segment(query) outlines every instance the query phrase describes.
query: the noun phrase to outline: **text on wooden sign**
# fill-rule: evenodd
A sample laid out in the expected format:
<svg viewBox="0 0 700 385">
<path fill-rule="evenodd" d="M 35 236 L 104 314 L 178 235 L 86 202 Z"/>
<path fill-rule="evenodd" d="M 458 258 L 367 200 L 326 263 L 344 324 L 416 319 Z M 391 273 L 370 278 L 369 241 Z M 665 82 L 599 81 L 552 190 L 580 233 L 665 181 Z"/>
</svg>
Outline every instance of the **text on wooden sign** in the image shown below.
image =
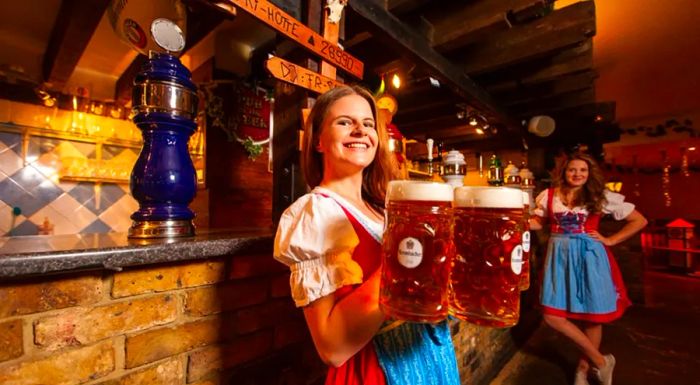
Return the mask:
<svg viewBox="0 0 700 385">
<path fill-rule="evenodd" d="M 279 8 L 265 0 L 228 0 L 232 3 L 246 11 L 275 29 L 296 41 L 305 47 L 328 61 L 360 79 L 363 77 L 364 65 L 361 61 L 343 50 L 337 45 L 327 40 Z"/>
<path fill-rule="evenodd" d="M 317 73 L 274 56 L 271 56 L 266 63 L 266 67 L 275 78 L 285 81 L 321 94 L 329 90 L 344 85 L 342 83 L 330 78 L 321 75 Z"/>
</svg>

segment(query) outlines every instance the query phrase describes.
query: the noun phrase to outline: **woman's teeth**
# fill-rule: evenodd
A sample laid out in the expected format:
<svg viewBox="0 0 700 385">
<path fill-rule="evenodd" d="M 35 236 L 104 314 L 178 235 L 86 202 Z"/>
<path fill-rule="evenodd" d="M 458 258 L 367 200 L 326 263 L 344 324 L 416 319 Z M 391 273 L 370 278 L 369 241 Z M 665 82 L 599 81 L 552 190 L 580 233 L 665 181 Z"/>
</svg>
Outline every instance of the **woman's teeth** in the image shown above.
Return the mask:
<svg viewBox="0 0 700 385">
<path fill-rule="evenodd" d="M 359 148 L 366 149 L 370 147 L 367 144 L 363 143 L 351 143 L 344 145 L 349 148 Z"/>
</svg>

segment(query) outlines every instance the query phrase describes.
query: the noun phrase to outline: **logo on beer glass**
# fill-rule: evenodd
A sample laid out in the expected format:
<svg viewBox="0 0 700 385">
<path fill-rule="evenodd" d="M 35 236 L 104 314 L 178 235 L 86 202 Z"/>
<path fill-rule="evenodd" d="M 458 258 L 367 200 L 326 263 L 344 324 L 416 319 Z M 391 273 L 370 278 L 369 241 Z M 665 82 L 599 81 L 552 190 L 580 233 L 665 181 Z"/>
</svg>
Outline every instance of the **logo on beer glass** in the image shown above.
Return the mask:
<svg viewBox="0 0 700 385">
<path fill-rule="evenodd" d="M 517 275 L 521 273 L 523 261 L 523 249 L 521 245 L 516 245 L 513 249 L 511 253 L 511 268 L 513 272 Z"/>
<path fill-rule="evenodd" d="M 522 235 L 522 246 L 523 252 L 527 253 L 528 252 L 530 251 L 531 240 L 529 231 L 525 231 Z"/>
<path fill-rule="evenodd" d="M 399 263 L 403 266 L 407 268 L 413 268 L 417 267 L 421 263 L 423 256 L 423 247 L 419 240 L 411 237 L 407 237 L 402 240 L 399 244 L 398 249 L 398 257 Z"/>
</svg>

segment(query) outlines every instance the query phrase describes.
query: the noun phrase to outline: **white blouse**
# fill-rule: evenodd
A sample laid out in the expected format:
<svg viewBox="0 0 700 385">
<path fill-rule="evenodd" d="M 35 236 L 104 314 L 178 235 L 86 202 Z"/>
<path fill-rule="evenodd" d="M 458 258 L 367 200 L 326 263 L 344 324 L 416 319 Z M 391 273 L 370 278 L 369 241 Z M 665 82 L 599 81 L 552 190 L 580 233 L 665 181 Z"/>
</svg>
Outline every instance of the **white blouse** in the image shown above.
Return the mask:
<svg viewBox="0 0 700 385">
<path fill-rule="evenodd" d="M 625 201 L 624 195 L 607 190 L 604 190 L 604 194 L 607 201 L 602 210 L 604 214 L 611 214 L 617 220 L 621 220 L 627 217 L 635 208 L 634 204 Z M 571 209 L 564 205 L 557 195 L 555 194 L 553 198 L 552 206 L 554 213 L 568 212 L 589 214 L 585 206 L 578 206 Z M 542 217 L 548 217 L 547 209 L 548 189 L 544 189 L 535 199 L 536 207 L 533 211 L 535 215 Z"/>
<path fill-rule="evenodd" d="M 301 197 L 285 210 L 280 219 L 274 245 L 274 258 L 290 267 L 291 272 L 290 281 L 292 297 L 297 307 L 304 306 L 335 291 L 344 286 L 362 283 L 364 274 L 359 264 L 352 259 L 352 253 L 359 243 L 359 239 L 343 208 L 349 211 L 375 239 L 381 243 L 383 224 L 373 221 L 340 196 L 327 189 L 316 187 L 312 192 Z"/>
</svg>

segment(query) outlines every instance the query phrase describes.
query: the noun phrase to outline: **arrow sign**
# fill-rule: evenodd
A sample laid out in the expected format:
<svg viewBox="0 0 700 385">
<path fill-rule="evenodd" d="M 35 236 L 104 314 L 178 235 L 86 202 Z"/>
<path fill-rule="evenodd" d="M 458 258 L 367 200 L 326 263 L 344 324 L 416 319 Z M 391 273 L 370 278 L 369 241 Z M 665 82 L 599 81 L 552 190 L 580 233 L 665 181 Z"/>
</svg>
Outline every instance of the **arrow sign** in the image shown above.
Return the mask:
<svg viewBox="0 0 700 385">
<path fill-rule="evenodd" d="M 321 94 L 329 90 L 344 85 L 342 83 L 330 78 L 321 75 L 317 73 L 274 56 L 271 56 L 266 62 L 266 67 L 271 74 L 276 78 Z"/>
<path fill-rule="evenodd" d="M 288 65 L 292 63 L 287 63 L 283 61 L 280 62 L 280 63 L 282 71 L 282 78 L 285 79 L 289 79 L 289 82 L 294 82 L 297 78 L 296 69 L 294 65 Z"/>
<path fill-rule="evenodd" d="M 364 64 L 358 59 L 346 52 L 337 45 L 323 38 L 323 37 L 266 0 L 228 0 L 233 4 L 249 13 L 270 26 L 326 60 L 360 79 L 363 79 Z"/>
</svg>

